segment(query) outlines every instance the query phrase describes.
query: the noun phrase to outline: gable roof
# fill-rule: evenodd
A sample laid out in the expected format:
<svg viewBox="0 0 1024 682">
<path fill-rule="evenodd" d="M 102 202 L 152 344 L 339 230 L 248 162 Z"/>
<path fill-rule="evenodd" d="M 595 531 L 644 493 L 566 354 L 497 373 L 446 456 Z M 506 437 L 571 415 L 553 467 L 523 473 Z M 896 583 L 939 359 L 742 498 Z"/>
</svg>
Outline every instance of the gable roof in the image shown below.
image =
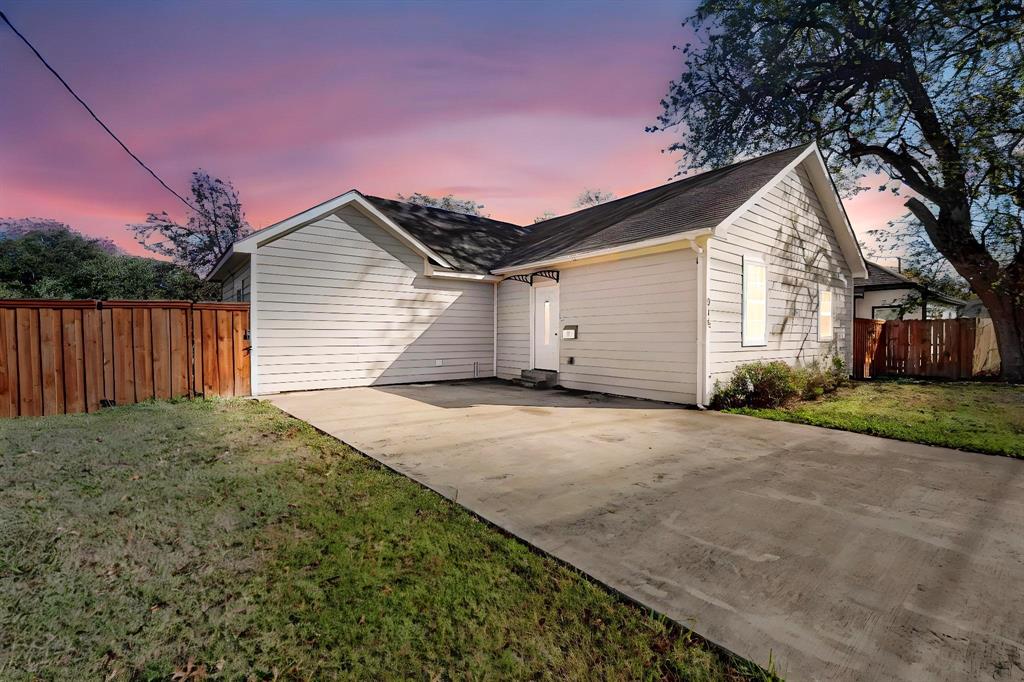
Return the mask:
<svg viewBox="0 0 1024 682">
<path fill-rule="evenodd" d="M 872 287 L 879 286 L 891 286 L 919 288 L 921 285 L 917 282 L 895 271 L 870 261 L 865 261 L 867 268 L 868 276 L 865 278 L 859 278 L 855 279 L 855 286 L 868 286 Z"/>
<path fill-rule="evenodd" d="M 865 261 L 868 275 L 866 278 L 854 278 L 855 291 L 876 290 L 888 290 L 908 288 L 927 294 L 927 298 L 956 306 L 966 305 L 964 301 L 931 289 L 926 285 L 910 278 L 898 272 L 870 261 Z"/>
<path fill-rule="evenodd" d="M 257 247 L 352 204 L 428 260 L 450 271 L 485 275 L 514 271 L 541 263 L 555 263 L 604 250 L 622 250 L 714 232 L 723 236 L 733 221 L 795 166 L 805 163 L 844 254 L 855 276 L 865 273 L 859 246 L 816 145 L 811 144 L 790 148 L 709 171 L 530 226 L 518 226 L 511 223 L 367 195 L 351 190 L 238 241 L 207 278 L 216 279 L 219 273 L 229 272 Z"/>
<path fill-rule="evenodd" d="M 506 268 L 569 254 L 617 246 L 703 228 L 715 228 L 806 150 L 807 144 L 723 167 L 535 224 L 522 244 L 504 257 L 497 267 Z"/>
</svg>

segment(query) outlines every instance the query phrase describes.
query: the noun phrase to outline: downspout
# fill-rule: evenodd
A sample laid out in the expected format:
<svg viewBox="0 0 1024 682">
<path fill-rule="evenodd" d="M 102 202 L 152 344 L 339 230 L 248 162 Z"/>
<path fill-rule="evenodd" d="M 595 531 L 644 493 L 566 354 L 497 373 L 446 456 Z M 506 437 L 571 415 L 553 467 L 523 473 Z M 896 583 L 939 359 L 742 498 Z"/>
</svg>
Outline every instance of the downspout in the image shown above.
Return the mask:
<svg viewBox="0 0 1024 682">
<path fill-rule="evenodd" d="M 707 388 L 708 362 L 708 352 L 707 339 L 709 323 L 708 309 L 709 305 L 708 289 L 709 273 L 708 261 L 709 257 L 709 240 L 705 239 L 703 245 L 695 241 L 691 242 L 691 248 L 696 255 L 697 271 L 697 285 L 696 300 L 697 319 L 696 358 L 697 366 L 696 377 L 695 396 L 698 408 L 704 409 L 708 401 Z"/>
<path fill-rule="evenodd" d="M 493 282 L 493 302 L 492 306 L 493 320 L 493 332 L 492 369 L 493 376 L 497 378 L 497 359 L 498 337 L 498 286 L 500 282 Z"/>
<path fill-rule="evenodd" d="M 250 256 L 250 320 L 249 325 L 250 337 L 249 341 L 250 347 L 250 392 L 253 397 L 260 394 L 259 387 L 258 364 L 258 343 L 259 339 L 258 330 L 258 297 L 257 274 L 258 249 L 254 249 Z"/>
</svg>

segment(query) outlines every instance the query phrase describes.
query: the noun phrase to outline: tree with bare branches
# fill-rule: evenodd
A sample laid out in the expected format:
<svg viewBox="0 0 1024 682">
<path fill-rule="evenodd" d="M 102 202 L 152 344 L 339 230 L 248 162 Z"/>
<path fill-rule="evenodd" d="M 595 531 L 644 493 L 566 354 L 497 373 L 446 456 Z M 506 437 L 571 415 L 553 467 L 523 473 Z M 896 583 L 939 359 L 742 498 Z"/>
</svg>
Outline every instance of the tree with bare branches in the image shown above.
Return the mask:
<svg viewBox="0 0 1024 682">
<path fill-rule="evenodd" d="M 139 243 L 152 252 L 171 258 L 175 263 L 201 276 L 209 272 L 226 253 L 234 242 L 250 234 L 253 230 L 246 220 L 237 191 L 231 183 L 212 176 L 201 168 L 192 173 L 190 188 L 193 207 L 184 224 L 175 222 L 166 211 L 148 214 L 145 223 L 129 225 Z"/>
<path fill-rule="evenodd" d="M 473 216 L 485 216 L 482 212 L 485 206 L 473 200 L 456 197 L 451 194 L 437 197 L 416 192 L 410 195 L 397 194 L 398 200 L 407 203 L 440 209 Z"/>
<path fill-rule="evenodd" d="M 574 207 L 578 209 L 585 208 L 598 205 L 615 199 L 615 194 L 600 189 L 590 188 L 585 188 L 574 200 Z"/>
</svg>

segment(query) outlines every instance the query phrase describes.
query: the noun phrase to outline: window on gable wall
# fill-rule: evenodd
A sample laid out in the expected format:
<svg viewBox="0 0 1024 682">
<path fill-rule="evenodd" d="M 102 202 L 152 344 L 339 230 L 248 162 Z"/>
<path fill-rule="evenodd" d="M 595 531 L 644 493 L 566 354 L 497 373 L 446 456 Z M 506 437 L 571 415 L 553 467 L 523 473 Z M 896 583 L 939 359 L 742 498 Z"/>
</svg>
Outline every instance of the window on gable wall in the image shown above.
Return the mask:
<svg viewBox="0 0 1024 682">
<path fill-rule="evenodd" d="M 833 292 L 825 288 L 819 288 L 818 304 L 818 341 L 830 341 L 833 337 Z"/>
<path fill-rule="evenodd" d="M 766 346 L 767 318 L 767 268 L 762 256 L 744 255 L 742 263 L 742 346 Z"/>
</svg>

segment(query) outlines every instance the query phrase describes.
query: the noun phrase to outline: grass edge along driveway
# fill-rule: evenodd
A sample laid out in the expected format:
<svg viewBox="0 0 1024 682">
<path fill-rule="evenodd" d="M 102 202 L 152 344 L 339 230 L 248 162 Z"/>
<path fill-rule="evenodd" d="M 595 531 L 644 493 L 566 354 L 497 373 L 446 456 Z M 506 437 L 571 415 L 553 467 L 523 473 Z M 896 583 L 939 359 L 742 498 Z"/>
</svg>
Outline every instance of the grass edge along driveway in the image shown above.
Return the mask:
<svg viewBox="0 0 1024 682">
<path fill-rule="evenodd" d="M 657 679 L 718 680 L 771 679 L 762 669 L 724 653 L 667 620 L 621 600 L 582 575 L 508 537 L 442 497 L 378 465 L 264 402 L 234 400 L 148 403 L 95 413 L 5 421 L 0 432 L 0 645 L 0 679 L 202 679 L 421 678 Z"/>
<path fill-rule="evenodd" d="M 857 383 L 821 400 L 798 402 L 784 408 L 764 409 L 742 408 L 726 411 L 758 417 L 857 432 L 894 439 L 988 454 L 1024 457 L 1024 386 L 977 382 L 933 382 L 906 380 L 874 380 Z"/>
</svg>

